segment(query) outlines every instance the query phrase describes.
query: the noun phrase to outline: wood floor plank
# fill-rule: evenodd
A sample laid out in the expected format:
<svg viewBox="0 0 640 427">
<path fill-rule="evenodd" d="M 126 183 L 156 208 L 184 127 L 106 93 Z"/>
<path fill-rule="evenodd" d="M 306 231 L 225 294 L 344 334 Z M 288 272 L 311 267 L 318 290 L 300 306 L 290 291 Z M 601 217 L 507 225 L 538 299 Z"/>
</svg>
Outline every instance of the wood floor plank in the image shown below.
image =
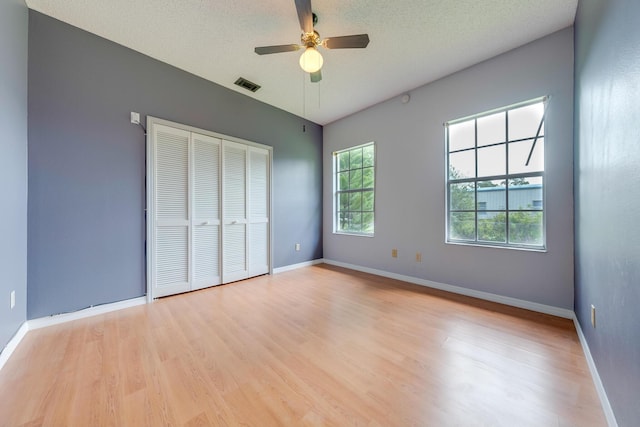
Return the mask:
<svg viewBox="0 0 640 427">
<path fill-rule="evenodd" d="M 331 426 L 441 426 L 472 425 L 501 426 L 606 426 L 606 422 L 572 321 L 331 266 L 319 265 L 166 298 L 147 304 L 29 332 L 0 373 L 0 427 L 31 426 Z"/>
</svg>

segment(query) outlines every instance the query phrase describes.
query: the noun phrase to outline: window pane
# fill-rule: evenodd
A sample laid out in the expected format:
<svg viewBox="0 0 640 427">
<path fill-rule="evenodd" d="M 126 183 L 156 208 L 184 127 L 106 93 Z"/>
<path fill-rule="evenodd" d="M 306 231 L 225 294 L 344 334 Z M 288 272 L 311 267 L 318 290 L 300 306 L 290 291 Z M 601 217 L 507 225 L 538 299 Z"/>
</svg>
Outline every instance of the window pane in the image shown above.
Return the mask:
<svg viewBox="0 0 640 427">
<path fill-rule="evenodd" d="M 449 229 L 449 237 L 453 240 L 475 240 L 475 215 L 471 212 L 454 212 L 450 214 Z"/>
<path fill-rule="evenodd" d="M 518 178 L 509 180 L 509 210 L 518 210 L 539 209 L 542 207 L 540 203 L 540 208 L 535 208 L 536 201 L 540 201 L 543 200 L 543 184 L 542 177 L 529 177 L 527 178 Z"/>
<path fill-rule="evenodd" d="M 535 245 L 539 246 L 543 244 L 542 234 L 543 224 L 543 212 L 509 212 L 509 243 L 520 244 Z"/>
<path fill-rule="evenodd" d="M 370 146 L 363 147 L 363 166 L 365 167 L 374 166 L 374 146 L 372 145 L 368 145 Z"/>
<path fill-rule="evenodd" d="M 363 188 L 373 188 L 374 186 L 374 168 L 367 168 L 363 169 Z"/>
<path fill-rule="evenodd" d="M 341 225 L 340 229 L 345 231 L 349 230 L 349 226 L 351 223 L 351 212 L 344 212 L 340 214 L 340 219 L 341 219 L 340 223 Z"/>
<path fill-rule="evenodd" d="M 478 210 L 506 210 L 506 187 L 504 181 L 495 180 L 493 181 L 479 181 L 478 184 L 477 196 Z"/>
<path fill-rule="evenodd" d="M 504 112 L 499 113 L 477 119 L 478 146 L 482 146 L 506 141 L 506 113 Z"/>
<path fill-rule="evenodd" d="M 458 184 L 450 184 L 450 190 L 449 197 L 451 210 L 474 210 L 475 202 L 475 191 L 474 193 L 475 183 L 460 183 Z"/>
<path fill-rule="evenodd" d="M 356 232 L 360 232 L 361 230 L 361 219 L 362 215 L 358 212 L 355 212 L 351 214 L 351 222 L 349 227 L 349 231 Z"/>
<path fill-rule="evenodd" d="M 540 137 L 537 141 L 532 153 L 528 167 L 526 163 L 533 145 L 533 139 L 525 141 L 513 143 L 509 143 L 509 173 L 511 174 L 533 172 L 540 172 L 544 171 L 544 139 Z"/>
<path fill-rule="evenodd" d="M 515 140 L 535 137 L 544 112 L 544 103 L 540 102 L 532 105 L 515 109 L 508 112 L 509 124 L 509 140 Z M 540 135 L 543 135 L 544 129 L 543 125 Z"/>
<path fill-rule="evenodd" d="M 494 212 L 487 212 L 485 217 L 478 217 L 478 241 L 495 242 L 506 243 L 506 214 L 503 212 L 498 213 Z"/>
<path fill-rule="evenodd" d="M 362 211 L 373 211 L 374 205 L 374 192 L 372 191 L 364 191 L 362 194 Z"/>
<path fill-rule="evenodd" d="M 349 169 L 349 151 L 338 154 L 338 169 L 339 171 L 343 171 Z"/>
<path fill-rule="evenodd" d="M 350 181 L 349 188 L 352 189 L 361 189 L 362 187 L 362 169 L 357 169 L 355 170 L 351 170 L 350 173 Z"/>
<path fill-rule="evenodd" d="M 361 231 L 367 233 L 373 233 L 374 231 L 374 215 L 371 211 L 370 213 L 363 213 L 362 216 L 362 220 Z"/>
<path fill-rule="evenodd" d="M 339 211 L 344 211 L 348 210 L 349 200 L 349 194 L 347 193 L 341 193 L 339 196 Z"/>
<path fill-rule="evenodd" d="M 338 190 L 348 190 L 349 188 L 349 171 L 345 172 L 338 173 Z"/>
<path fill-rule="evenodd" d="M 475 150 L 472 150 L 463 152 L 453 153 L 449 155 L 449 175 L 450 179 L 472 178 L 475 177 Z"/>
<path fill-rule="evenodd" d="M 502 145 L 487 147 L 478 149 L 478 176 L 481 177 L 485 176 L 506 175 L 506 144 Z"/>
<path fill-rule="evenodd" d="M 346 230 L 348 229 L 349 221 L 350 214 L 347 212 L 340 212 L 339 215 L 339 230 Z"/>
<path fill-rule="evenodd" d="M 448 126 L 449 148 L 449 152 L 467 148 L 473 148 L 475 145 L 475 120 L 470 120 L 468 121 Z"/>
<path fill-rule="evenodd" d="M 362 193 L 358 192 L 354 193 L 349 194 L 349 210 L 352 211 L 359 211 L 361 210 L 362 200 Z"/>
<path fill-rule="evenodd" d="M 362 168 L 363 151 L 362 148 L 358 148 L 349 151 L 350 153 L 350 169 L 353 169 Z"/>
</svg>

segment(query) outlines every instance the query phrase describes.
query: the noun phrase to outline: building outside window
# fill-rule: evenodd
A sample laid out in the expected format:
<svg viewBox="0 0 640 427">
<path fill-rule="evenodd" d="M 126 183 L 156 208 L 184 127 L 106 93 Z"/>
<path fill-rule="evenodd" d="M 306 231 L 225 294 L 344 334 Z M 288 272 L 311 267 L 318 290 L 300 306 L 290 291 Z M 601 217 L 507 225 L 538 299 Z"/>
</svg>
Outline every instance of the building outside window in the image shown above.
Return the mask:
<svg viewBox="0 0 640 427">
<path fill-rule="evenodd" d="M 334 153 L 334 193 L 335 197 L 334 204 L 334 232 L 338 233 L 370 236 L 374 235 L 375 176 L 375 143 L 369 143 L 342 150 Z"/>
<path fill-rule="evenodd" d="M 458 243 L 539 249 L 545 249 L 544 186 L 544 121 L 547 98 L 541 98 L 513 106 L 498 109 L 446 123 L 447 171 L 446 187 L 447 203 L 446 242 Z"/>
</svg>

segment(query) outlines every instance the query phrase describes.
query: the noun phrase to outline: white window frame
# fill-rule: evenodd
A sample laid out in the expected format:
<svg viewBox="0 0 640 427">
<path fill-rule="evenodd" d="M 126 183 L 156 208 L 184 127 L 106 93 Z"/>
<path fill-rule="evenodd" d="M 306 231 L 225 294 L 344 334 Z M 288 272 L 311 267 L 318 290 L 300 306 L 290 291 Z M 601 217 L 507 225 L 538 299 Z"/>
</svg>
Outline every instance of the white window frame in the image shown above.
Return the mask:
<svg viewBox="0 0 640 427">
<path fill-rule="evenodd" d="M 333 230 L 334 234 L 352 235 L 356 236 L 373 237 L 375 232 L 375 197 L 377 158 L 375 142 L 368 142 L 368 143 L 357 145 L 333 152 L 333 202 L 333 211 L 334 225 Z M 353 170 L 369 168 L 373 168 L 373 186 L 365 188 L 342 190 L 339 189 L 339 173 L 344 172 L 339 170 L 338 158 L 340 154 L 354 150 L 360 149 L 373 146 L 373 166 L 363 166 L 353 169 L 349 168 L 347 171 L 351 172 Z M 360 211 L 346 211 L 349 212 L 360 212 L 360 214 L 369 213 L 373 214 L 373 229 L 371 232 L 361 231 L 357 231 L 342 229 L 340 225 L 340 194 L 365 193 L 373 190 L 373 198 L 374 198 L 372 210 L 362 211 L 362 205 Z"/>
<path fill-rule="evenodd" d="M 449 244 L 456 244 L 497 247 L 538 251 L 546 251 L 546 189 L 548 185 L 544 169 L 540 172 L 509 173 L 509 143 L 531 140 L 537 142 L 541 139 L 547 146 L 547 139 L 545 135 L 546 113 L 549 100 L 548 95 L 508 106 L 495 109 L 474 115 L 446 122 L 445 129 L 445 242 Z M 506 111 L 506 141 L 494 145 L 505 145 L 506 165 L 506 174 L 478 177 L 478 149 L 485 147 L 478 147 L 478 134 L 477 119 Z M 494 242 L 478 239 L 478 220 L 490 212 L 485 209 L 479 209 L 478 196 L 478 182 L 498 180 L 505 181 L 505 204 L 504 209 L 498 209 L 493 212 L 505 212 L 505 242 Z M 540 244 L 509 243 L 509 236 L 510 230 L 509 217 L 510 212 L 540 212 L 542 216 L 542 240 Z M 544 111 L 537 135 L 521 140 L 509 140 L 509 111 L 533 105 L 538 103 L 544 103 Z M 509 205 L 509 182 L 513 179 L 542 177 L 542 207 L 535 209 L 512 209 Z M 449 126 L 469 121 L 475 121 L 474 147 L 450 151 L 449 144 Z M 475 177 L 455 179 L 450 177 L 450 155 L 463 151 L 473 151 L 475 155 Z M 451 238 L 450 219 L 451 213 L 466 212 L 473 213 L 475 220 L 475 237 L 471 239 Z M 463 184 L 465 183 L 473 184 L 474 190 L 474 209 L 451 209 L 450 201 L 452 184 Z"/>
</svg>

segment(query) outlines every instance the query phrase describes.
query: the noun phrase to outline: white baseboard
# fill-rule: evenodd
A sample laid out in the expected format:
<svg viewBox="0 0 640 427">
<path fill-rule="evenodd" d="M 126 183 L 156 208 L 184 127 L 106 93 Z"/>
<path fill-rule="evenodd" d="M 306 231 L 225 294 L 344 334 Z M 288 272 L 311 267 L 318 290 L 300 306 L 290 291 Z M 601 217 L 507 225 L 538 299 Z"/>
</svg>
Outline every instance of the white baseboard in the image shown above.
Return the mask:
<svg viewBox="0 0 640 427">
<path fill-rule="evenodd" d="M 607 395 L 593 359 L 587 342 L 577 318 L 574 312 L 573 320 L 576 330 L 585 355 L 590 372 L 606 418 L 609 427 L 617 427 L 618 425 L 613 411 L 609 401 Z"/>
<path fill-rule="evenodd" d="M 351 269 L 407 282 L 423 286 L 463 295 L 499 303 L 538 312 L 569 319 L 573 319 L 574 315 L 573 310 L 536 303 L 528 301 L 470 289 L 458 286 L 451 285 L 399 274 L 341 262 L 324 258 L 324 263 Z"/>
<path fill-rule="evenodd" d="M 23 322 L 18 330 L 7 344 L 0 354 L 0 371 L 18 346 L 28 331 L 29 330 L 27 322 Z"/>
<path fill-rule="evenodd" d="M 324 263 L 324 259 L 315 259 L 317 260 L 308 261 L 300 263 L 289 265 L 282 267 L 274 268 L 272 273 L 276 274 L 305 267 L 306 267 L 319 264 Z"/>
<path fill-rule="evenodd" d="M 90 307 L 85 309 L 73 312 L 34 319 L 27 321 L 28 326 L 28 330 L 33 330 L 45 327 L 102 314 L 135 306 L 142 305 L 147 303 L 146 297 L 138 297 L 131 299 Z"/>
</svg>

